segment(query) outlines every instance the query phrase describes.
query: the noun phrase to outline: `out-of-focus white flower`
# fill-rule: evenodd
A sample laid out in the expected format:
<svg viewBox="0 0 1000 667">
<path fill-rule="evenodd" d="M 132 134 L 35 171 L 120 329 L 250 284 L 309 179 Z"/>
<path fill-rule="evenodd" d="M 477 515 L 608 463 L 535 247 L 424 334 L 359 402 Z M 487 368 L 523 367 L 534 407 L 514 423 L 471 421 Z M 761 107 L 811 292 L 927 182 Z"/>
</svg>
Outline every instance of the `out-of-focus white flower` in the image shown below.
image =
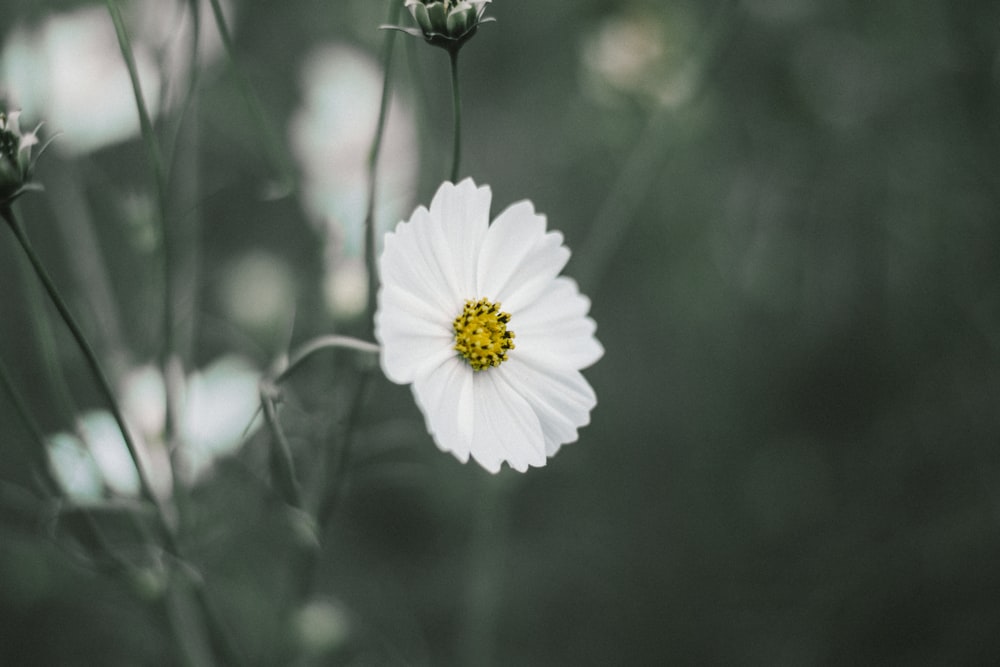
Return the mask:
<svg viewBox="0 0 1000 667">
<path fill-rule="evenodd" d="M 91 410 L 83 413 L 77 418 L 74 432 L 60 432 L 47 437 L 48 454 L 55 476 L 67 494 L 79 500 L 97 500 L 107 491 L 123 497 L 139 497 L 140 483 L 136 469 L 116 420 L 107 410 Z M 161 443 L 149 442 L 137 436 L 134 427 L 129 427 L 137 452 L 155 494 L 162 497 L 169 495 L 172 483 L 167 452 Z"/>
<path fill-rule="evenodd" d="M 291 146 L 302 173 L 302 191 L 306 210 L 321 229 L 326 241 L 326 267 L 329 284 L 362 258 L 363 225 L 367 210 L 368 182 L 368 156 L 376 130 L 382 94 L 383 71 L 368 55 L 354 48 L 339 45 L 320 48 L 307 59 L 302 71 L 303 103 L 291 119 L 289 129 Z M 412 111 L 394 94 L 391 100 L 378 166 L 378 184 L 375 219 L 382 231 L 388 228 L 389 221 L 398 220 L 415 187 L 417 163 L 417 140 Z M 327 289 L 328 305 L 334 314 L 355 316 L 367 299 L 367 282 L 351 280 L 349 284 Z M 349 288 L 357 291 L 357 295 L 346 294 Z"/>
<path fill-rule="evenodd" d="M 70 497 L 82 500 L 97 500 L 101 498 L 104 486 L 104 480 L 94 458 L 83 443 L 77 436 L 63 432 L 51 435 L 47 439 L 47 451 L 53 472 L 59 484 Z"/>
<path fill-rule="evenodd" d="M 227 356 L 218 359 L 203 368 L 188 375 L 181 389 L 180 408 L 177 420 L 180 473 L 186 481 L 193 481 L 206 473 L 216 459 L 233 452 L 246 434 L 250 434 L 259 424 L 253 420 L 259 404 L 258 385 L 261 373 L 249 362 L 238 356 Z M 127 419 L 136 427 L 142 440 L 148 443 L 162 443 L 165 424 L 165 402 L 166 390 L 163 376 L 155 366 L 148 365 L 131 372 L 124 380 L 123 406 Z"/>
<path fill-rule="evenodd" d="M 296 286 L 292 268 L 286 261 L 275 255 L 261 250 L 254 250 L 240 257 L 224 268 L 221 279 L 217 284 L 217 297 L 228 317 L 241 326 L 257 331 L 285 325 L 292 319 L 296 293 Z"/>
<path fill-rule="evenodd" d="M 334 314 L 350 317 L 361 313 L 367 305 L 368 277 L 364 261 L 359 257 L 341 257 L 336 260 L 328 271 L 324 286 L 324 291 L 327 303 Z"/>
<path fill-rule="evenodd" d="M 218 360 L 188 377 L 180 424 L 180 437 L 184 450 L 182 451 L 192 477 L 196 478 L 205 473 L 216 459 L 234 452 L 243 440 L 245 434 L 251 434 L 260 424 L 253 420 L 259 405 L 259 388 L 260 372 L 247 361 L 239 357 L 229 356 Z"/>
<path fill-rule="evenodd" d="M 7 95 L 31 117 L 45 117 L 50 128 L 61 135 L 55 149 L 74 154 L 87 153 L 139 135 L 139 123 L 132 87 L 111 20 L 104 6 L 90 5 L 69 12 L 52 14 L 36 27 L 18 26 L 6 34 L 0 60 L 0 80 L 4 81 Z M 167 105 L 178 103 L 189 83 L 187 61 L 193 37 L 193 23 L 188 9 L 192 3 L 161 0 L 138 0 L 129 4 L 126 17 L 130 32 L 134 57 L 147 108 L 154 116 L 162 105 L 161 92 L 167 90 Z M 213 27 L 208 3 L 198 3 L 202 10 L 198 66 L 204 69 L 221 55 L 221 40 Z"/>
<path fill-rule="evenodd" d="M 700 62 L 691 49 L 692 42 L 691 35 L 699 33 L 690 15 L 678 8 L 656 13 L 623 13 L 604 19 L 582 44 L 583 85 L 587 92 L 601 100 L 612 100 L 615 95 L 636 96 L 669 107 L 679 106 L 690 99 L 699 75 Z"/>
<path fill-rule="evenodd" d="M 342 605 L 330 600 L 314 600 L 298 610 L 293 617 L 293 628 L 300 644 L 307 653 L 316 656 L 328 653 L 342 646 L 350 638 L 351 628 L 350 617 L 347 611 Z"/>
<path fill-rule="evenodd" d="M 234 355 L 219 359 L 187 377 L 177 417 L 179 474 L 184 481 L 191 482 L 205 474 L 217 459 L 234 451 L 243 439 L 260 425 L 254 418 L 259 403 L 258 386 L 260 373 L 247 361 Z M 97 499 L 107 491 L 121 496 L 136 497 L 140 492 L 138 476 L 116 421 L 107 410 L 85 412 L 78 418 L 75 433 L 61 432 L 47 437 L 49 457 L 58 480 L 69 495 L 79 499 Z M 121 399 L 122 409 L 145 470 L 155 493 L 163 498 L 172 491 L 171 467 L 164 438 L 166 389 L 162 374 L 153 365 L 144 365 L 127 374 L 122 384 Z"/>
<path fill-rule="evenodd" d="M 429 208 L 420 207 L 387 236 L 379 265 L 382 280 L 375 322 L 382 368 L 390 381 L 410 385 L 436 444 L 465 463 L 470 456 L 491 472 L 498 472 L 503 462 L 520 471 L 543 464 L 564 444 L 577 440 L 579 428 L 587 424 L 597 398 L 580 371 L 600 359 L 604 350 L 594 336 L 596 325 L 588 315 L 590 303 L 571 278 L 559 276 L 570 255 L 559 232 L 546 232 L 546 219 L 526 200 L 511 205 L 490 224 L 491 191 L 467 179 L 458 184 L 442 183 Z"/>
</svg>

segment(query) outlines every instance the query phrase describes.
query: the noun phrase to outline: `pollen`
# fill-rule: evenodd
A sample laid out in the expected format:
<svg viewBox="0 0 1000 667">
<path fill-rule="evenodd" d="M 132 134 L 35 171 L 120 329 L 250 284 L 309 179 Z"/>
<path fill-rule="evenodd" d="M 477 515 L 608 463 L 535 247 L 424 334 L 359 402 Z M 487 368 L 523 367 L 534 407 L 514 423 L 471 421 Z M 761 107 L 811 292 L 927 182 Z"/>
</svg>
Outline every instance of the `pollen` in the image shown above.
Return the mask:
<svg viewBox="0 0 1000 667">
<path fill-rule="evenodd" d="M 484 297 L 475 301 L 467 300 L 461 313 L 453 322 L 455 341 L 454 349 L 464 358 L 475 371 L 479 371 L 498 366 L 508 359 L 508 351 L 514 349 L 514 332 L 508 328 L 511 314 L 500 311 L 501 304 L 492 302 Z"/>
</svg>

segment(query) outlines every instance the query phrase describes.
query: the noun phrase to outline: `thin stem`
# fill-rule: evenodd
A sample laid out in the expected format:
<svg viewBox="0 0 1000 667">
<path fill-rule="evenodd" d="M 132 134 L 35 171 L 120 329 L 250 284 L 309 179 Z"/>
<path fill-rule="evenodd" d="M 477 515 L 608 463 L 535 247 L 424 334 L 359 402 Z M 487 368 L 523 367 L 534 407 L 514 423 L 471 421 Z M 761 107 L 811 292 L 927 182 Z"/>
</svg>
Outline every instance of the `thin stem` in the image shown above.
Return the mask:
<svg viewBox="0 0 1000 667">
<path fill-rule="evenodd" d="M 274 377 L 273 384 L 279 384 L 284 381 L 304 362 L 315 353 L 327 349 L 349 349 L 361 352 L 378 353 L 380 348 L 377 344 L 346 336 L 338 335 L 326 335 L 311 340 L 302 345 L 292 356 L 285 368 Z"/>
<path fill-rule="evenodd" d="M 159 511 L 159 504 L 150 484 L 136 446 L 125 423 L 124 417 L 109 383 L 96 355 L 34 250 L 13 213 L 12 209 L 5 207 L 0 212 L 19 242 L 47 293 L 78 345 L 97 382 L 99 388 L 121 432 L 127 449 L 137 473 L 143 498 L 152 503 Z M 170 532 L 163 519 L 165 532 Z"/>
<path fill-rule="evenodd" d="M 218 31 L 231 69 L 248 110 L 272 162 L 279 172 L 279 181 L 277 185 L 277 194 L 281 195 L 291 191 L 294 184 L 293 170 L 283 148 L 284 144 L 266 117 L 261 103 L 249 79 L 239 66 L 232 37 L 230 32 L 219 0 L 210 0 L 210 4 Z"/>
<path fill-rule="evenodd" d="M 449 51 L 451 70 L 451 77 L 453 97 L 453 118 L 454 122 L 453 149 L 451 180 L 454 183 L 458 181 L 460 167 L 461 151 L 461 102 L 458 71 L 458 57 L 459 51 L 456 49 Z"/>
<path fill-rule="evenodd" d="M 266 381 L 261 383 L 260 394 L 260 399 L 265 419 L 272 433 L 274 442 L 270 457 L 273 480 L 285 502 L 296 509 L 303 509 L 303 504 L 300 488 L 295 474 L 291 448 L 277 415 L 276 402 L 276 391 L 273 384 Z"/>
<path fill-rule="evenodd" d="M 97 381 L 98 386 L 122 434 L 123 439 L 137 473 L 142 497 L 152 506 L 165 551 L 179 561 L 184 561 L 172 529 L 161 505 L 153 492 L 135 444 L 125 423 L 124 417 L 106 376 L 93 350 L 31 245 L 10 208 L 5 206 L 0 211 L 23 249 L 51 300 L 76 341 Z M 239 664 L 224 628 L 209 603 L 200 582 L 193 582 L 195 596 L 208 624 L 213 645 L 220 654 L 226 658 L 227 664 Z"/>
<path fill-rule="evenodd" d="M 113 22 L 121 51 L 128 71 L 139 116 L 141 131 L 148 155 L 155 180 L 158 186 L 165 182 L 162 157 L 144 98 L 138 73 L 130 41 L 123 18 L 115 0 L 106 0 L 106 4 Z"/>
<path fill-rule="evenodd" d="M 349 465 L 361 412 L 364 405 L 373 376 L 370 368 L 361 371 L 357 390 L 349 410 L 342 444 L 338 452 L 337 460 L 333 475 L 327 486 L 327 490 L 323 497 L 318 511 L 317 522 L 321 528 L 329 522 L 336 510 L 342 497 L 344 488 L 343 482 Z"/>
<path fill-rule="evenodd" d="M 69 385 L 58 361 L 57 346 L 50 323 L 45 314 L 45 298 L 36 282 L 32 280 L 25 280 L 24 287 L 28 302 L 30 315 L 47 379 L 55 395 L 54 406 L 63 412 L 65 417 L 73 418 L 78 410 L 69 389 Z M 18 266 L 25 275 L 29 270 L 24 259 L 19 257 Z"/>
<path fill-rule="evenodd" d="M 167 224 L 167 180 L 162 153 L 143 94 L 131 43 L 117 0 L 105 0 L 114 25 L 120 49 L 129 74 L 140 122 L 141 133 L 152 175 L 157 205 L 158 223 L 162 248 L 160 268 L 163 292 L 162 307 L 162 344 L 160 352 L 160 365 L 165 377 L 169 377 L 169 368 L 175 345 L 173 328 L 175 320 L 175 301 L 173 267 L 173 239 Z M 172 391 L 168 383 L 166 398 L 165 437 L 170 447 L 173 443 L 176 423 L 176 392 Z"/>
<path fill-rule="evenodd" d="M 322 535 L 327 524 L 331 521 L 344 494 L 346 476 L 357 433 L 361 410 L 365 403 L 373 377 L 372 368 L 364 368 L 360 373 L 357 386 L 347 411 L 346 419 L 342 432 L 335 467 L 325 487 L 321 492 L 316 513 L 316 521 L 315 525 L 318 535 Z M 302 552 L 298 571 L 299 579 L 299 594 L 305 597 L 311 589 L 318 568 L 321 549 L 311 549 Z"/>
<path fill-rule="evenodd" d="M 31 414 L 24 400 L 11 380 L 5 365 L 0 361 L 0 383 L 10 398 L 21 421 L 35 443 L 36 451 L 36 462 L 43 481 L 44 491 L 57 498 L 63 498 L 65 494 L 57 479 L 46 451 L 47 446 L 44 434 L 38 423 Z M 124 562 L 114 551 L 106 540 L 97 523 L 86 508 L 80 508 L 81 522 L 72 524 L 82 533 L 78 536 L 84 544 L 97 549 L 116 568 L 124 567 Z"/>
<path fill-rule="evenodd" d="M 391 95 L 391 68 L 393 48 L 395 41 L 395 31 L 387 30 L 383 48 L 382 59 L 384 75 L 377 126 L 368 157 L 368 187 L 367 210 L 364 222 L 364 251 L 368 281 L 368 289 L 365 320 L 367 329 L 366 335 L 371 335 L 374 329 L 374 317 L 378 284 L 378 276 L 376 268 L 377 230 L 375 222 L 375 214 L 377 190 L 377 168 L 387 120 Z M 388 23 L 393 24 L 397 22 L 401 3 L 392 1 L 389 4 Z"/>
<path fill-rule="evenodd" d="M 298 509 L 304 508 L 300 487 L 296 477 L 290 445 L 279 420 L 276 404 L 280 395 L 279 385 L 286 380 L 311 357 L 319 351 L 330 349 L 345 349 L 369 353 L 377 353 L 379 349 L 377 345 L 359 339 L 338 335 L 328 335 L 311 340 L 295 351 L 286 366 L 280 371 L 274 370 L 270 376 L 263 379 L 260 388 L 260 401 L 265 420 L 272 433 L 274 445 L 271 451 L 271 466 L 274 482 L 286 503 Z"/>
<path fill-rule="evenodd" d="M 23 398 L 10 378 L 5 365 L 0 360 L 0 384 L 10 398 L 16 413 L 35 442 L 36 448 L 36 462 L 40 470 L 44 486 L 44 491 L 56 496 L 61 495 L 61 488 L 56 479 L 46 452 L 45 438 L 38 424 L 31 415 Z"/>
</svg>

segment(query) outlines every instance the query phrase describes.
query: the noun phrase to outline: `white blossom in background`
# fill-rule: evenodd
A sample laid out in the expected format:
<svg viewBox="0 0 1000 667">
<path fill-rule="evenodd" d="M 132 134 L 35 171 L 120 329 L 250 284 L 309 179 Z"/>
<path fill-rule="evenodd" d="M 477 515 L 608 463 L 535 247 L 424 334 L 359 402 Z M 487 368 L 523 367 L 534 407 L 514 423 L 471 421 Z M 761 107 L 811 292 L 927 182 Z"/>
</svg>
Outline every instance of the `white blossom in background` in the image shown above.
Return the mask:
<svg viewBox="0 0 1000 667">
<path fill-rule="evenodd" d="M 334 45 L 320 48 L 306 59 L 301 74 L 302 104 L 290 120 L 289 130 L 291 146 L 301 171 L 303 203 L 309 215 L 319 227 L 326 241 L 325 258 L 327 273 L 325 283 L 327 302 L 332 313 L 350 317 L 361 312 L 367 299 L 367 284 L 363 258 L 363 225 L 367 210 L 368 184 L 368 156 L 376 130 L 383 85 L 383 71 L 368 54 L 348 46 Z M 378 195 L 375 221 L 385 230 L 390 222 L 400 218 L 415 189 L 417 162 L 417 139 L 412 111 L 393 94 L 378 165 Z"/>
<path fill-rule="evenodd" d="M 258 385 L 261 372 L 247 361 L 237 356 L 226 356 L 189 375 L 184 382 L 177 421 L 180 468 L 177 472 L 184 482 L 193 482 L 205 475 L 219 458 L 233 453 L 260 425 L 255 417 L 259 402 Z M 75 432 L 58 432 L 47 438 L 48 452 L 54 473 L 66 493 L 77 499 L 98 499 L 107 491 L 119 496 L 138 497 L 140 493 L 138 476 L 116 421 L 106 409 L 84 412 L 77 420 Z M 155 494 L 165 498 L 171 493 L 173 480 L 167 445 L 164 440 L 166 391 L 162 373 L 153 365 L 143 365 L 126 374 L 120 394 L 122 410 Z"/>
<path fill-rule="evenodd" d="M 185 481 L 193 481 L 207 473 L 216 459 L 234 453 L 246 435 L 252 434 L 259 425 L 259 420 L 254 419 L 259 403 L 258 385 L 261 372 L 241 356 L 229 355 L 217 359 L 203 368 L 190 373 L 183 382 L 177 425 L 179 446 L 178 459 L 181 465 L 179 472 Z M 129 422 L 138 430 L 140 439 L 147 443 L 162 443 L 165 427 L 165 386 L 162 374 L 156 367 L 149 365 L 135 370 L 125 378 L 122 394 L 123 409 Z"/>
<path fill-rule="evenodd" d="M 392 382 L 410 385 L 436 444 L 465 463 L 470 456 L 490 472 L 497 473 L 504 462 L 522 473 L 530 466 L 542 466 L 563 444 L 574 442 L 596 403 L 596 396 L 580 371 L 600 359 L 604 350 L 594 335 L 597 326 L 588 315 L 590 303 L 571 278 L 559 276 L 570 255 L 559 232 L 546 232 L 546 217 L 537 213 L 529 200 L 508 206 L 490 225 L 491 190 L 467 179 L 457 184 L 442 183 L 428 209 L 421 207 L 385 237 L 385 247 L 379 262 L 381 281 L 375 323 L 382 369 Z"/>
<path fill-rule="evenodd" d="M 47 437 L 47 453 L 56 478 L 68 496 L 80 500 L 98 500 L 108 492 L 118 496 L 135 498 L 140 496 L 140 484 L 138 474 L 116 421 L 108 410 L 90 410 L 80 414 L 76 419 L 74 432 L 60 432 Z M 137 450 L 154 492 L 161 497 L 169 495 L 172 483 L 167 452 L 162 443 L 150 442 L 136 436 L 136 428 L 130 427 Z"/>
<path fill-rule="evenodd" d="M 296 301 L 297 287 L 293 268 L 288 261 L 275 254 L 255 248 L 237 257 L 222 268 L 219 279 L 214 286 L 214 293 L 227 317 L 241 328 L 253 332 L 259 332 L 286 326 L 294 320 L 294 305 Z"/>
<path fill-rule="evenodd" d="M 686 10 L 676 7 L 652 13 L 634 10 L 613 14 L 603 20 L 583 39 L 581 47 L 582 81 L 584 91 L 601 102 L 615 105 L 621 96 L 646 99 L 668 108 L 680 107 L 691 98 L 700 74 L 701 62 L 692 48 L 693 36 L 702 32 Z"/>
<path fill-rule="evenodd" d="M 131 83 L 118 43 L 113 24 L 103 3 L 51 15 L 37 25 L 1 26 L 5 32 L 0 60 L 0 76 L 8 102 L 22 109 L 27 118 L 45 118 L 49 132 L 61 134 L 53 149 L 72 154 L 88 153 L 138 136 L 140 127 Z M 188 60 L 193 36 L 190 3 L 164 0 L 136 0 L 125 8 L 135 61 L 148 110 L 154 116 L 162 106 L 161 91 L 167 90 L 169 106 L 179 103 L 188 86 Z M 205 69 L 222 56 L 222 45 L 207 3 L 199 3 L 202 9 L 198 67 Z M 231 3 L 225 2 L 223 6 L 225 12 Z"/>
</svg>

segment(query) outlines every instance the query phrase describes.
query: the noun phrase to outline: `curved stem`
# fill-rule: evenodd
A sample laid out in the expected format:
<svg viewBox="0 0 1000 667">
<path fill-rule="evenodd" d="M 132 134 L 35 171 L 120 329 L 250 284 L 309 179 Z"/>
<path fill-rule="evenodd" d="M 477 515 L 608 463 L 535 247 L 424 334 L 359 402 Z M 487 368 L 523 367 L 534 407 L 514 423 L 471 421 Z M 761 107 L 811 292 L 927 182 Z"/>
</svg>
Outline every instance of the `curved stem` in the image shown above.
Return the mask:
<svg viewBox="0 0 1000 667">
<path fill-rule="evenodd" d="M 317 352 L 327 349 L 339 348 L 371 353 L 378 353 L 380 348 L 377 344 L 343 335 L 326 335 L 311 340 L 302 345 L 292 356 L 285 368 L 275 375 L 273 382 L 278 384 L 284 381 L 304 362 L 311 356 Z"/>
<path fill-rule="evenodd" d="M 452 183 L 457 182 L 459 174 L 461 154 L 461 102 L 458 72 L 458 49 L 449 51 L 451 70 L 451 75 L 453 98 L 453 117 L 454 121 L 453 148 L 451 179 Z"/>
</svg>

